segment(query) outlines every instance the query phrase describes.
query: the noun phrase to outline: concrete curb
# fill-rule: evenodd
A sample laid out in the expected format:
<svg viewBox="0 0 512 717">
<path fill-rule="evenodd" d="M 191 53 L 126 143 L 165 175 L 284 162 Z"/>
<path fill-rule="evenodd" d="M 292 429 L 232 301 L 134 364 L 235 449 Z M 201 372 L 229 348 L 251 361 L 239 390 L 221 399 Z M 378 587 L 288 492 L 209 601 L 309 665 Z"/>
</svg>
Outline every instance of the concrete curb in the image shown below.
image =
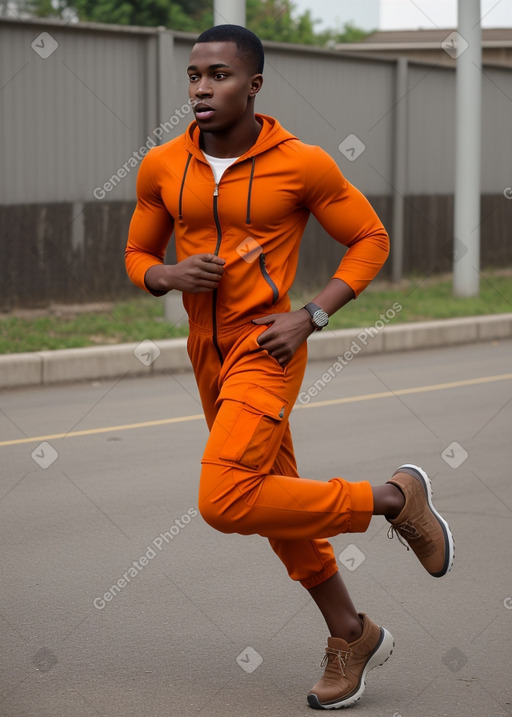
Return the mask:
<svg viewBox="0 0 512 717">
<path fill-rule="evenodd" d="M 0 389 L 70 382 L 154 375 L 159 373 L 187 371 L 191 369 L 186 347 L 186 337 L 155 342 L 147 340 L 139 343 L 17 354 L 0 355 Z M 393 325 L 375 326 L 367 328 L 326 331 L 312 335 L 309 341 L 309 360 L 349 361 L 357 354 L 368 354 L 429 348 L 512 338 L 512 313 Z"/>
</svg>

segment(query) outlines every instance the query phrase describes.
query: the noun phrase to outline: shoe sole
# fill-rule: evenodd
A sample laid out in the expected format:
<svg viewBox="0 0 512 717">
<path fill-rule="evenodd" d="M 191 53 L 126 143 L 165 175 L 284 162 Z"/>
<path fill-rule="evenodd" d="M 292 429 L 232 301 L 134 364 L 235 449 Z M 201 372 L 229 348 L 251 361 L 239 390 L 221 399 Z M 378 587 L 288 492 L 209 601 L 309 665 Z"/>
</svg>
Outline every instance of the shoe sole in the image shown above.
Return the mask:
<svg viewBox="0 0 512 717">
<path fill-rule="evenodd" d="M 363 694 L 366 686 L 366 676 L 369 671 L 375 667 L 383 665 L 389 658 L 393 652 L 395 642 L 390 632 L 382 627 L 380 629 L 381 635 L 380 639 L 375 649 L 364 668 L 359 682 L 356 688 L 352 693 L 341 700 L 333 701 L 329 703 L 320 703 L 316 694 L 309 694 L 307 697 L 308 704 L 314 709 L 338 709 L 348 707 L 358 701 Z"/>
<path fill-rule="evenodd" d="M 433 504 L 432 499 L 432 488 L 430 479 L 423 469 L 413 464 L 405 464 L 399 467 L 394 473 L 405 472 L 417 479 L 421 483 L 426 496 L 429 507 L 432 513 L 440 524 L 445 540 L 445 544 L 447 547 L 443 568 L 438 573 L 428 573 L 434 577 L 442 577 L 450 571 L 453 565 L 454 559 L 454 545 L 453 536 L 446 520 L 438 513 Z"/>
</svg>

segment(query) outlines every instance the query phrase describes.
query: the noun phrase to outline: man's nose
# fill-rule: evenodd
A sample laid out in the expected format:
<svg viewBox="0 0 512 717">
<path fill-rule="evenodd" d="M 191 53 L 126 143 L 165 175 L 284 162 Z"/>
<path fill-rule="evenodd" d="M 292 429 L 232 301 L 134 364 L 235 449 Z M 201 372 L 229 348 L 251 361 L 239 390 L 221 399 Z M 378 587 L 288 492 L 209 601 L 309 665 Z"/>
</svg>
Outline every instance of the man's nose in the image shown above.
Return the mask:
<svg viewBox="0 0 512 717">
<path fill-rule="evenodd" d="M 212 93 L 211 86 L 207 79 L 202 79 L 197 85 L 195 89 L 195 93 L 197 97 L 211 96 Z"/>
</svg>

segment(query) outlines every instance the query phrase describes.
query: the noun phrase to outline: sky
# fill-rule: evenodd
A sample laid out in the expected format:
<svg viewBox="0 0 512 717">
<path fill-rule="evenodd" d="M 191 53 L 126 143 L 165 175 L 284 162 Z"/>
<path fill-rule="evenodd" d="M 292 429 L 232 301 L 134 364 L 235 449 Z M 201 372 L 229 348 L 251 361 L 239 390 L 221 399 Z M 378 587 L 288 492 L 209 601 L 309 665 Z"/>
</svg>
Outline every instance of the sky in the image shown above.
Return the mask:
<svg viewBox="0 0 512 717">
<path fill-rule="evenodd" d="M 455 28 L 457 24 L 457 0 L 380 0 L 380 19 L 379 15 L 379 0 L 293 0 L 299 13 L 309 8 L 313 17 L 323 21 L 315 27 L 319 30 L 327 26 L 339 26 L 352 19 L 356 25 L 365 29 L 416 29 Z M 482 20 L 482 27 L 512 27 L 512 0 L 480 0 Z"/>
</svg>

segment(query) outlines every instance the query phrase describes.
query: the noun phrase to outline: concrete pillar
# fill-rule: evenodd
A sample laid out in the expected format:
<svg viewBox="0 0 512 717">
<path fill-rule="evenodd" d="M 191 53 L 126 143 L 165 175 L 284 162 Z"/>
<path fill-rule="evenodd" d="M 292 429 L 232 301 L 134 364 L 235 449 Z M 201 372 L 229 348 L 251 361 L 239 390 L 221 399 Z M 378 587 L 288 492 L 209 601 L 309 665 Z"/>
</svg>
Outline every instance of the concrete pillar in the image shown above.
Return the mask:
<svg viewBox="0 0 512 717">
<path fill-rule="evenodd" d="M 214 25 L 229 24 L 235 24 L 245 27 L 246 21 L 246 4 L 245 0 L 214 0 Z"/>
<path fill-rule="evenodd" d="M 455 296 L 467 297 L 479 295 L 480 245 L 480 188 L 481 156 L 481 27 L 480 0 L 458 0 L 458 32 L 453 39 L 456 59 L 456 152 L 454 224 L 453 289 Z"/>
</svg>

